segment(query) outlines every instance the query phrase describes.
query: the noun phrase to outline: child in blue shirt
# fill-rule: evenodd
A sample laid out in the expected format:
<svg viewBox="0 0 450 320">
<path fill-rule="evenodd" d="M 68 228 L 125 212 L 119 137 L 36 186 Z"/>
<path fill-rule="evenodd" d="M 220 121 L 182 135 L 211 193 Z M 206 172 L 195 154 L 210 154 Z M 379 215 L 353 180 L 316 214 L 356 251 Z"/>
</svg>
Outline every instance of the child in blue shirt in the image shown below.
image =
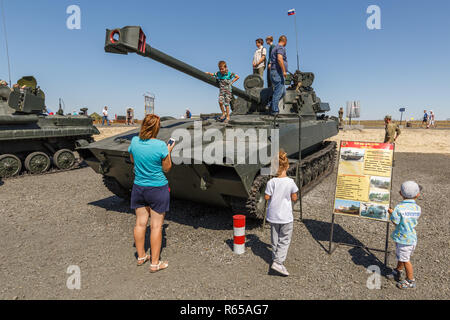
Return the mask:
<svg viewBox="0 0 450 320">
<path fill-rule="evenodd" d="M 396 244 L 396 254 L 398 262 L 397 266 L 388 277 L 389 278 L 399 281 L 397 285 L 400 289 L 416 288 L 416 283 L 413 274 L 413 267 L 410 261 L 410 257 L 415 249 L 417 241 L 417 235 L 415 229 L 421 214 L 421 208 L 417 205 L 415 201 L 420 195 L 420 187 L 415 181 L 406 181 L 401 186 L 400 193 L 404 200 L 397 205 L 394 210 L 390 209 L 389 208 L 390 220 L 397 226 L 391 236 Z M 401 272 L 405 268 L 406 272 L 406 279 L 401 281 Z"/>
<path fill-rule="evenodd" d="M 239 75 L 229 72 L 225 61 L 219 61 L 218 66 L 220 71 L 215 73 L 205 72 L 214 77 L 218 81 L 219 85 L 219 103 L 222 114 L 221 121 L 228 122 L 230 118 L 230 105 L 232 98 L 232 87 L 233 83 L 239 79 Z"/>
</svg>

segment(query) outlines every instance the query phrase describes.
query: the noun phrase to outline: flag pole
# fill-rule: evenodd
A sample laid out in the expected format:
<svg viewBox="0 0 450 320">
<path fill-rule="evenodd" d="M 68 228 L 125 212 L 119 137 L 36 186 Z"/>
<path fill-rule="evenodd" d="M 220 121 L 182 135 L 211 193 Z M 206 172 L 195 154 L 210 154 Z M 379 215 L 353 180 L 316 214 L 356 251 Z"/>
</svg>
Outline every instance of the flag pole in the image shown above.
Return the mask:
<svg viewBox="0 0 450 320">
<path fill-rule="evenodd" d="M 296 41 L 297 57 L 297 70 L 301 70 L 299 68 L 299 53 L 298 40 L 298 36 L 296 20 L 296 12 L 294 12 L 294 24 L 296 37 Z"/>
<path fill-rule="evenodd" d="M 4 11 L 4 7 L 3 0 L 0 0 L 1 10 L 2 14 L 2 18 L 4 33 L 5 42 L 6 50 L 6 54 L 8 66 L 9 84 L 10 87 L 12 87 L 11 78 L 11 70 L 10 61 L 8 44 L 6 27 L 6 23 Z"/>
</svg>

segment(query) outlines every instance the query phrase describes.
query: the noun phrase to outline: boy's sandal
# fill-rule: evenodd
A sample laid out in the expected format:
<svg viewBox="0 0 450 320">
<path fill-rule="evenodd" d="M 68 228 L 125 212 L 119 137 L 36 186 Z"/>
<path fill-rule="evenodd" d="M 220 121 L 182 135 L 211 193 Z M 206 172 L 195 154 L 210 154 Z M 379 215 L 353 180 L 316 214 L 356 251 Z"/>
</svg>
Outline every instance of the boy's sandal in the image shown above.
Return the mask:
<svg viewBox="0 0 450 320">
<path fill-rule="evenodd" d="M 151 264 L 150 267 L 150 272 L 153 273 L 166 269 L 168 266 L 168 262 L 166 261 L 159 261 L 159 263 L 155 265 Z"/>
<path fill-rule="evenodd" d="M 137 266 L 141 266 L 146 263 L 146 262 L 150 260 L 150 255 L 146 255 L 145 257 L 139 258 L 138 256 L 137 261 Z"/>
</svg>

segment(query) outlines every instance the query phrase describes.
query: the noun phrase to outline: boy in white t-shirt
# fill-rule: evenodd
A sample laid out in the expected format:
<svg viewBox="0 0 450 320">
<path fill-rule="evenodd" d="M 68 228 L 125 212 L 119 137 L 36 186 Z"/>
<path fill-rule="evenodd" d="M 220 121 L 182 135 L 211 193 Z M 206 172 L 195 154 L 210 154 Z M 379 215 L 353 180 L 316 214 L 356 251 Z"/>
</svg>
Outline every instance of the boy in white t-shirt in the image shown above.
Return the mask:
<svg viewBox="0 0 450 320">
<path fill-rule="evenodd" d="M 289 167 L 289 162 L 286 153 L 282 150 L 279 151 L 279 167 L 277 177 L 270 180 L 267 184 L 265 192 L 265 199 L 268 200 L 267 215 L 267 220 L 271 225 L 272 258 L 273 262 L 271 268 L 276 271 L 285 276 L 290 275 L 284 265 L 291 239 L 293 228 L 293 224 L 292 201 L 297 201 L 297 196 L 298 188 L 293 179 L 289 178 L 286 173 Z"/>
</svg>

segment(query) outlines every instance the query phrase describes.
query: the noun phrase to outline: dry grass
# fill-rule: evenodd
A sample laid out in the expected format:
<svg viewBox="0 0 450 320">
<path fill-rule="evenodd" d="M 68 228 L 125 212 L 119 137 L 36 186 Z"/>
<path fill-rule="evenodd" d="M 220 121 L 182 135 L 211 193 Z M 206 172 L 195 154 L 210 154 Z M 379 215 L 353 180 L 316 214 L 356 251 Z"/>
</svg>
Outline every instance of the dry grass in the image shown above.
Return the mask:
<svg viewBox="0 0 450 320">
<path fill-rule="evenodd" d="M 132 130 L 138 128 L 137 126 L 117 126 L 111 125 L 113 126 L 107 126 L 103 127 L 101 126 L 97 126 L 98 130 L 100 131 L 100 135 L 95 136 L 95 140 L 98 141 L 112 136 Z"/>
<path fill-rule="evenodd" d="M 352 124 L 360 124 L 366 127 L 384 127 L 384 120 L 363 120 L 359 121 L 355 120 L 352 120 Z M 436 121 L 436 127 L 441 128 L 449 128 L 450 130 L 450 121 Z M 420 128 L 422 125 L 422 121 L 407 121 L 407 122 L 411 124 L 411 128 Z M 404 119 L 401 124 L 404 126 L 406 125 L 406 121 Z M 399 120 L 394 122 L 399 123 Z"/>
<path fill-rule="evenodd" d="M 401 134 L 397 140 L 395 148 L 396 152 L 430 153 L 450 154 L 450 130 L 418 129 L 408 129 L 406 128 L 402 130 Z M 345 140 L 354 141 L 383 142 L 385 131 L 381 127 L 380 129 L 347 130 L 340 131 L 338 135 L 329 140 L 336 141 Z"/>
</svg>

